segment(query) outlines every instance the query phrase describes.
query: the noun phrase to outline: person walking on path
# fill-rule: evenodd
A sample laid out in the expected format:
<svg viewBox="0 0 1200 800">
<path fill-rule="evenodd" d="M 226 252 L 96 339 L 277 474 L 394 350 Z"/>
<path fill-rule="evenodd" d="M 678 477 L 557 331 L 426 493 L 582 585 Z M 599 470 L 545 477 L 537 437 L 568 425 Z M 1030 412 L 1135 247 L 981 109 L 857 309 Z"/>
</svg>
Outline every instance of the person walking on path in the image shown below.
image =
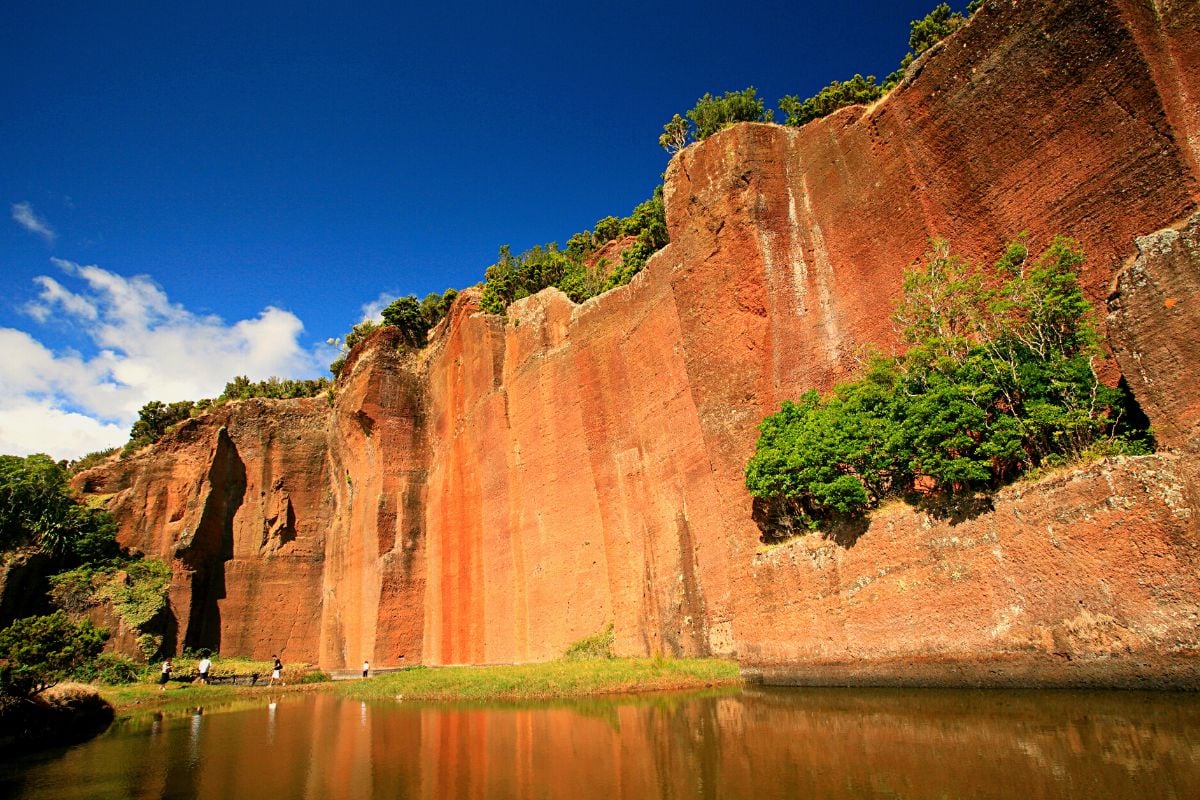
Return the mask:
<svg viewBox="0 0 1200 800">
<path fill-rule="evenodd" d="M 168 657 L 162 664 L 159 682 L 161 690 L 165 692 L 167 688 L 167 684 L 170 679 L 172 668 L 172 660 Z"/>
<path fill-rule="evenodd" d="M 272 674 L 269 685 L 273 686 L 276 680 L 281 681 L 282 685 L 286 686 L 281 677 L 283 666 L 281 661 L 277 654 L 272 656 L 274 661 Z"/>
<path fill-rule="evenodd" d="M 364 660 L 362 667 L 362 678 L 366 679 L 369 675 L 369 661 Z"/>
<path fill-rule="evenodd" d="M 200 661 L 198 665 L 199 679 L 201 683 L 208 685 L 209 681 L 209 673 L 212 663 L 209 657 L 206 654 Z"/>
</svg>

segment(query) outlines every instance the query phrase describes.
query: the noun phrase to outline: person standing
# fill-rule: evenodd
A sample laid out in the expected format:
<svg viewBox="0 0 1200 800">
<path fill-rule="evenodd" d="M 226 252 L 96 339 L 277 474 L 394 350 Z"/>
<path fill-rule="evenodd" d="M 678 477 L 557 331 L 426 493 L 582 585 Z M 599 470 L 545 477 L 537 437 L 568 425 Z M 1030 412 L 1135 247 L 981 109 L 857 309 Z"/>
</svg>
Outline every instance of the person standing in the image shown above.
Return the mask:
<svg viewBox="0 0 1200 800">
<path fill-rule="evenodd" d="M 198 665 L 199 678 L 201 682 L 206 685 L 209 683 L 209 673 L 212 663 L 209 657 L 206 654 L 200 661 Z"/>
<path fill-rule="evenodd" d="M 366 679 L 369 675 L 369 661 L 364 660 L 362 667 L 362 678 Z"/>
<path fill-rule="evenodd" d="M 273 655 L 272 657 L 274 661 L 271 679 L 269 685 L 273 686 L 278 679 L 285 687 L 286 686 L 281 677 L 283 666 L 281 661 L 278 655 Z"/>
<path fill-rule="evenodd" d="M 168 656 L 162 664 L 159 682 L 161 690 L 165 692 L 167 688 L 167 684 L 170 679 L 172 668 L 172 661 Z"/>
</svg>

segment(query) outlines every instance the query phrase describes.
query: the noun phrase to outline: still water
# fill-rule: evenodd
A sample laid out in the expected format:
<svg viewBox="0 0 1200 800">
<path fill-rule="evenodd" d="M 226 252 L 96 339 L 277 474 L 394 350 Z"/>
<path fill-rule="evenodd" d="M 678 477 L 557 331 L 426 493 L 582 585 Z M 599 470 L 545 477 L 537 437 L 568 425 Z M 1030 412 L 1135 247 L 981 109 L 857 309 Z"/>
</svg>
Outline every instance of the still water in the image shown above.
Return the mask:
<svg viewBox="0 0 1200 800">
<path fill-rule="evenodd" d="M 250 705 L 124 720 L 93 741 L 69 749 L 0 764 L 0 796 L 60 800 L 118 798 L 262 798 L 266 800 L 349 798 L 569 798 L 573 800 L 636 798 L 1132 798 L 1200 798 L 1200 697 L 1175 694 L 1057 692 L 750 689 L 697 695 L 667 695 L 519 706 L 461 707 L 350 701 L 327 694 L 269 697 Z"/>
</svg>

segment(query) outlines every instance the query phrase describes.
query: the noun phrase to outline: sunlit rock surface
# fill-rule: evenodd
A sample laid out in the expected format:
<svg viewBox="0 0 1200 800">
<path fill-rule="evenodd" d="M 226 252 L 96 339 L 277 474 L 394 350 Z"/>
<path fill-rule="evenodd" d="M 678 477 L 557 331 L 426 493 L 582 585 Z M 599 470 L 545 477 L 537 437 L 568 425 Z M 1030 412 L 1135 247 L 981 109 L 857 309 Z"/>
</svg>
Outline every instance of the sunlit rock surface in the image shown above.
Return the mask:
<svg viewBox="0 0 1200 800">
<path fill-rule="evenodd" d="M 543 661 L 613 622 L 619 653 L 724 654 L 781 676 L 843 676 L 847 682 L 1196 684 L 1198 582 L 1196 470 L 1178 452 L 1106 462 L 1000 492 L 991 506 L 940 519 L 901 505 L 884 508 L 863 531 L 763 548 L 741 475 L 761 420 L 784 400 L 853 376 L 864 348 L 894 345 L 890 313 L 905 268 L 940 236 L 971 257 L 988 258 L 1023 230 L 1037 249 L 1059 232 L 1078 238 L 1090 256 L 1082 284 L 1099 307 L 1120 286 L 1109 324 L 1118 361 L 1101 367 L 1114 383 L 1121 370 L 1169 449 L 1195 445 L 1197 348 L 1171 345 L 1195 332 L 1197 256 L 1194 228 L 1185 229 L 1168 259 L 1121 273 L 1137 254 L 1134 238 L 1185 223 L 1200 203 L 1200 6 L 1193 2 L 993 2 L 920 61 L 899 88 L 874 107 L 846 109 L 799 129 L 743 123 L 682 151 L 667 169 L 665 195 L 671 242 L 632 283 L 578 306 L 554 289 L 517 302 L 504 319 L 477 312 L 478 293 L 464 292 L 423 353 L 403 352 L 386 330 L 351 353 L 333 405 L 326 399 L 242 402 L 189 422 L 143 454 L 79 477 L 86 491 L 112 495 L 124 542 L 173 561 L 176 643 L 338 667 L 357 664 Z"/>
</svg>

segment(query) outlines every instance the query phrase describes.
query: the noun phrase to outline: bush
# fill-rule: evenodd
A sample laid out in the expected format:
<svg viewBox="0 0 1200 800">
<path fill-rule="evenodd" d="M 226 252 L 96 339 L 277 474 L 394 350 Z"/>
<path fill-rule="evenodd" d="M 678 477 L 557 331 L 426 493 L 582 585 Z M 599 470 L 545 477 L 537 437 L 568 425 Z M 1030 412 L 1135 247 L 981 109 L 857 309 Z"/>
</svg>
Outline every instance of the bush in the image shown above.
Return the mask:
<svg viewBox="0 0 1200 800">
<path fill-rule="evenodd" d="M 98 451 L 91 452 L 78 459 L 69 462 L 67 469 L 69 475 L 73 476 L 87 470 L 104 462 L 119 450 L 116 446 Z"/>
<path fill-rule="evenodd" d="M 0 456 L 0 549 L 9 549 L 34 543 L 44 551 L 58 557 L 85 563 L 102 561 L 116 556 L 120 552 L 115 540 L 116 524 L 106 512 L 88 508 L 80 503 L 70 489 L 65 467 L 43 454 L 36 454 L 24 458 L 7 455 Z"/>
<path fill-rule="evenodd" d="M 564 661 L 582 661 L 605 660 L 614 658 L 613 647 L 615 637 L 613 624 L 609 623 L 604 630 L 593 636 L 582 639 L 568 647 L 563 656 Z"/>
<path fill-rule="evenodd" d="M 314 669 L 307 672 L 302 675 L 299 681 L 300 684 L 305 684 L 329 682 L 333 679 L 330 674 L 318 669 Z"/>
<path fill-rule="evenodd" d="M 814 119 L 826 116 L 843 107 L 859 104 L 867 104 L 883 96 L 884 88 L 875 83 L 875 77 L 856 74 L 849 80 L 844 82 L 834 81 L 814 96 L 803 101 L 792 95 L 786 96 L 780 100 L 779 106 L 786 116 L 784 124 L 791 126 L 800 126 Z"/>
<path fill-rule="evenodd" d="M 94 627 L 87 621 L 76 624 L 61 610 L 50 615 L 20 619 L 0 632 L 0 693 L 18 697 L 32 697 L 71 675 L 99 654 L 107 637 L 107 633 Z"/>
<path fill-rule="evenodd" d="M 81 665 L 74 672 L 71 677 L 77 680 L 92 682 L 97 682 L 107 685 L 123 685 L 138 682 L 142 676 L 142 669 L 129 658 L 121 655 L 110 653 L 101 653 L 96 658 Z"/>
<path fill-rule="evenodd" d="M 706 92 L 686 114 L 690 124 L 677 114 L 664 127 L 664 131 L 659 140 L 660 146 L 671 152 L 679 150 L 690 141 L 700 141 L 738 122 L 773 122 L 773 112 L 765 109 L 763 100 L 757 96 L 757 91 L 753 86 L 740 91 L 728 92 L 718 98 Z"/>
<path fill-rule="evenodd" d="M 514 257 L 508 246 L 501 246 L 498 261 L 487 269 L 480 306 L 485 312 L 504 315 L 509 304 L 551 286 L 559 288 L 575 302 L 581 302 L 602 292 L 629 282 L 644 266 L 649 257 L 667 244 L 668 238 L 662 189 L 659 185 L 650 199 L 639 204 L 627 218 L 606 217 L 597 222 L 594 231 L 584 231 L 571 236 L 566 250 L 560 250 L 556 244 L 538 245 Z M 588 265 L 588 260 L 601 246 L 621 236 L 631 236 L 637 239 L 623 252 L 621 264 L 609 274 L 604 274 L 604 264 Z"/>
<path fill-rule="evenodd" d="M 1008 246 L 990 275 L 954 256 L 944 242 L 935 242 L 922 267 L 907 272 L 895 317 L 909 352 L 894 359 L 873 356 L 863 379 L 838 386 L 826 399 L 811 392 L 763 421 L 755 453 L 746 467 L 747 486 L 754 497 L 777 501 L 809 525 L 865 512 L 887 496 L 915 492 L 917 485 L 941 494 L 992 489 L 1043 465 L 1068 462 L 1096 452 L 1145 452 L 1152 446 L 1148 434 L 1122 419 L 1131 402 L 1118 390 L 1100 384 L 1091 365 L 1100 356 L 1098 332 L 1076 276 L 1084 256 L 1076 243 L 1059 237 L 1035 260 L 1021 239 Z"/>
</svg>

